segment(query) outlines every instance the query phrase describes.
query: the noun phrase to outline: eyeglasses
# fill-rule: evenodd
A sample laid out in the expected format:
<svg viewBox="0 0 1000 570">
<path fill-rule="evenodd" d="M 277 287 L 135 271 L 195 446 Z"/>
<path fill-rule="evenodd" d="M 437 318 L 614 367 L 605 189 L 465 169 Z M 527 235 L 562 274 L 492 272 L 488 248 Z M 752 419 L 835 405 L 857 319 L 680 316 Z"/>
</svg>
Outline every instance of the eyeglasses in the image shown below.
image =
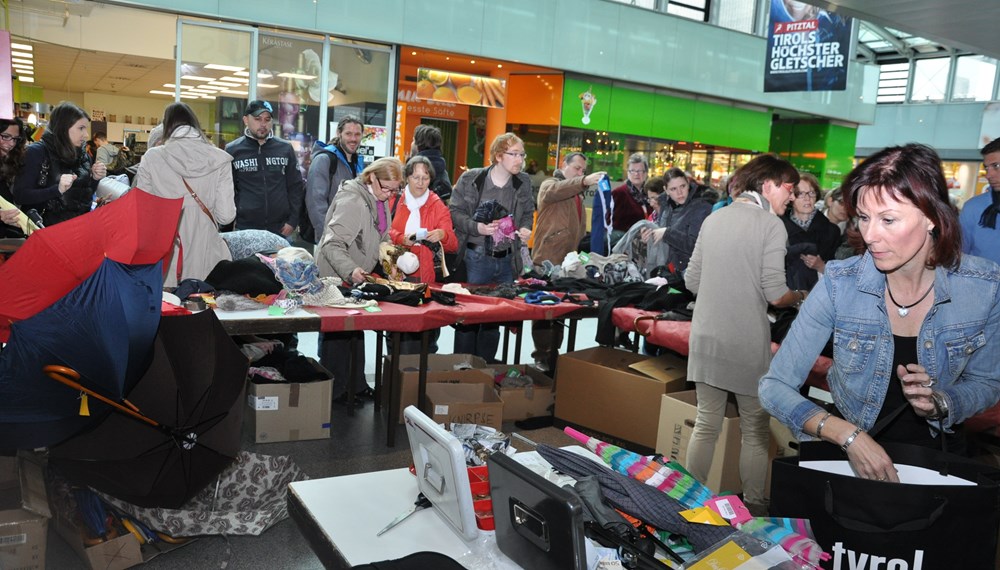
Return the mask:
<svg viewBox="0 0 1000 570">
<path fill-rule="evenodd" d="M 797 198 L 806 197 L 810 198 L 814 200 L 817 198 L 817 194 L 814 192 L 795 192 L 795 197 Z"/>
<path fill-rule="evenodd" d="M 504 152 L 505 155 L 513 157 L 518 158 L 524 159 L 527 155 L 523 152 Z"/>
<path fill-rule="evenodd" d="M 408 179 L 415 182 L 427 182 L 431 180 L 432 179 L 428 176 L 424 175 L 423 176 L 411 175 Z"/>
<path fill-rule="evenodd" d="M 398 183 L 395 184 L 395 186 L 392 186 L 393 183 L 379 180 L 379 185 L 383 190 L 394 193 L 398 193 L 402 186 Z"/>
<path fill-rule="evenodd" d="M 634 175 L 643 174 L 647 173 L 645 169 L 628 169 L 627 173 Z"/>
<path fill-rule="evenodd" d="M 997 163 L 992 163 L 988 164 L 984 163 L 983 165 L 985 169 L 985 170 L 989 171 L 992 170 L 996 171 L 1000 171 L 1000 162 L 995 162 Z M 1 138 L 4 135 L 0 135 Z"/>
<path fill-rule="evenodd" d="M 5 133 L 0 133 L 0 141 L 5 142 L 14 142 L 15 144 L 24 139 L 20 137 L 11 136 Z"/>
</svg>

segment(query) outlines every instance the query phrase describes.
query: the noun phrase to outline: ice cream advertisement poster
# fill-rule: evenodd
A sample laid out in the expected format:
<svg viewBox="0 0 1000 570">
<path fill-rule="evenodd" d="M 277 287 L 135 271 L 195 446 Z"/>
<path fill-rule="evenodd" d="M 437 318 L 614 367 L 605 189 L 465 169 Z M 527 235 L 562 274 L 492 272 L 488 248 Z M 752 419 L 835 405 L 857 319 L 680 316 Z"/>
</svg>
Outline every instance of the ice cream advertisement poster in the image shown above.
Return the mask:
<svg viewBox="0 0 1000 570">
<path fill-rule="evenodd" d="M 823 91 L 837 91 L 846 89 L 847 68 L 850 58 L 851 19 L 797 0 L 771 0 L 770 22 L 764 82 L 764 92 Z"/>
<path fill-rule="evenodd" d="M 561 125 L 596 130 L 606 130 L 608 126 L 612 89 L 611 85 L 603 83 L 566 78 L 564 83 L 561 121 Z"/>
</svg>

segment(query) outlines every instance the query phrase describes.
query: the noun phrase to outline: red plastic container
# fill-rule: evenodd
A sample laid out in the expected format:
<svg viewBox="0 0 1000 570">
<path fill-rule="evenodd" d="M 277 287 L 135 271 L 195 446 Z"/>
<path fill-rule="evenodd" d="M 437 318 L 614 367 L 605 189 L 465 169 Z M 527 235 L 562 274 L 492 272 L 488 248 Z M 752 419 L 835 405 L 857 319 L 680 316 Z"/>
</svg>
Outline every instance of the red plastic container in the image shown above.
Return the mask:
<svg viewBox="0 0 1000 570">
<path fill-rule="evenodd" d="M 478 528 L 482 530 L 494 530 L 495 528 L 492 504 L 487 466 L 468 467 L 468 471 L 475 515 Z"/>
</svg>

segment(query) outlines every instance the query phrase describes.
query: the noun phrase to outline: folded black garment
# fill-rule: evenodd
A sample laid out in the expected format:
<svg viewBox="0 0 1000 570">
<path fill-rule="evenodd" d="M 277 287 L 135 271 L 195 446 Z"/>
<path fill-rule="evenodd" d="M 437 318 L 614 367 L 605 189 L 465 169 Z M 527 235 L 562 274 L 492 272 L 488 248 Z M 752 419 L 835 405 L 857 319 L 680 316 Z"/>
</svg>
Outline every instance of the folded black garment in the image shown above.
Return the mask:
<svg viewBox="0 0 1000 570">
<path fill-rule="evenodd" d="M 275 279 L 274 272 L 256 257 L 249 257 L 233 261 L 221 260 L 204 280 L 217 290 L 225 290 L 240 294 L 255 296 L 261 294 L 269 295 L 279 293 L 283 288 L 282 284 Z"/>
</svg>

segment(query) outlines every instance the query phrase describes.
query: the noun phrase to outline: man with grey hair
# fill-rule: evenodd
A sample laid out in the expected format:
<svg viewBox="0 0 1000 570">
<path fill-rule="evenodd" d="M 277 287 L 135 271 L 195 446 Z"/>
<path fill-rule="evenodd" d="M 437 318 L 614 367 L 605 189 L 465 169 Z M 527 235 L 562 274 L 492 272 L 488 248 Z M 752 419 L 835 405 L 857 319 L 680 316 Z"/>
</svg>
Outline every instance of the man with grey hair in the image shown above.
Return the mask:
<svg viewBox="0 0 1000 570">
<path fill-rule="evenodd" d="M 612 248 L 636 222 L 646 218 L 651 211 L 644 188 L 648 173 L 648 161 L 642 153 L 633 153 L 628 159 L 626 166 L 626 182 L 611 191 L 609 196 L 604 192 L 598 191 L 593 200 L 591 232 L 591 251 L 603 255 L 608 255 Z"/>
</svg>

